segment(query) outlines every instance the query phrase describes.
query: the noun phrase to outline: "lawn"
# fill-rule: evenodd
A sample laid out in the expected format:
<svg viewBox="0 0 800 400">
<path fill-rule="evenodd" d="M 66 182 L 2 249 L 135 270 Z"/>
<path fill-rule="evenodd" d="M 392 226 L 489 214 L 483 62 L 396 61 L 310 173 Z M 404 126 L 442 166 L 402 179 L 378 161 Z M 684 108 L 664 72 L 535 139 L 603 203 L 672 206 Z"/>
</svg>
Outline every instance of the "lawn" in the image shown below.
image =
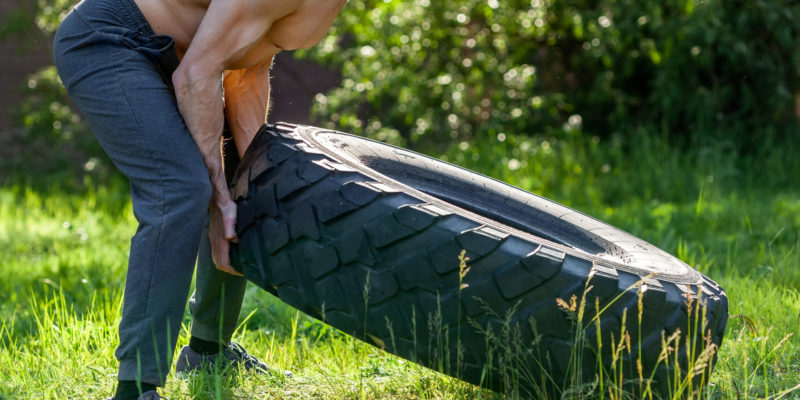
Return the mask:
<svg viewBox="0 0 800 400">
<path fill-rule="evenodd" d="M 730 320 L 711 382 L 700 396 L 729 399 L 799 397 L 800 369 L 800 228 L 800 188 L 796 183 L 799 160 L 794 146 L 778 146 L 741 157 L 718 145 L 680 151 L 670 146 L 666 138 L 645 134 L 637 143 L 622 143 L 590 137 L 536 138 L 512 135 L 470 143 L 456 143 L 441 157 L 548 197 L 618 226 L 670 252 L 721 284 L 728 293 Z M 21 178 L 0 188 L 0 399 L 104 398 L 112 393 L 116 370 L 114 352 L 129 239 L 136 229 L 126 185 L 120 178 L 97 183 L 88 178 L 81 189 L 32 183 Z M 169 398 L 226 399 L 232 398 L 329 399 L 503 398 L 494 394 L 418 366 L 361 343 L 289 307 L 252 285 L 246 297 L 241 325 L 234 338 L 277 369 L 293 370 L 294 377 L 209 374 L 186 377 L 171 376 L 163 394 Z M 609 397 L 608 393 L 590 390 L 582 395 L 593 398 Z M 188 313 L 178 345 L 187 343 Z"/>
</svg>

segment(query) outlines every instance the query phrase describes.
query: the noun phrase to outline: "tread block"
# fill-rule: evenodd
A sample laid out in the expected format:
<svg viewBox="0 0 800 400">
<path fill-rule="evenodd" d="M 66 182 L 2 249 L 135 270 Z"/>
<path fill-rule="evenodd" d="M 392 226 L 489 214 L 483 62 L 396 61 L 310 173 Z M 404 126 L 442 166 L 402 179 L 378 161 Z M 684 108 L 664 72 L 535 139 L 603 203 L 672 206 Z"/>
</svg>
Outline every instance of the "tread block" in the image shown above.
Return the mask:
<svg viewBox="0 0 800 400">
<path fill-rule="evenodd" d="M 256 195 L 247 201 L 253 209 L 254 216 L 266 215 L 271 216 L 276 216 L 278 212 L 277 204 L 277 200 L 275 196 L 275 189 L 274 185 L 269 184 L 261 186 L 256 189 Z"/>
<path fill-rule="evenodd" d="M 645 277 L 646 278 L 642 278 L 643 282 L 643 284 L 647 285 L 649 289 L 657 289 L 663 291 L 665 290 L 662 284 L 656 279 Z"/>
<path fill-rule="evenodd" d="M 278 199 L 283 199 L 301 189 L 309 186 L 309 183 L 298 176 L 298 169 L 286 170 L 280 180 L 275 186 L 277 187 L 276 192 Z"/>
<path fill-rule="evenodd" d="M 440 296 L 430 293 L 424 293 L 419 296 L 419 303 L 426 319 L 430 322 L 433 316 L 440 314 L 441 318 L 441 327 L 433 327 L 438 329 L 455 324 L 458 320 L 458 298 L 454 295 Z"/>
<path fill-rule="evenodd" d="M 344 264 L 357 261 L 366 265 L 370 266 L 374 265 L 376 261 L 368 242 L 362 231 L 360 229 L 350 231 L 340 236 L 337 245 L 340 260 Z"/>
<path fill-rule="evenodd" d="M 305 153 L 312 154 L 326 154 L 315 147 L 310 146 L 304 142 L 301 142 L 294 145 L 297 147 L 297 148 Z"/>
<path fill-rule="evenodd" d="M 356 170 L 346 164 L 328 161 L 327 165 L 328 165 L 337 171 L 342 172 L 357 172 Z"/>
<path fill-rule="evenodd" d="M 367 322 L 369 331 L 376 333 L 379 336 L 386 339 L 384 341 L 386 345 L 391 347 L 391 338 L 393 334 L 396 342 L 398 333 L 407 331 L 406 321 L 400 311 L 399 306 L 393 303 L 390 303 L 382 305 L 376 306 L 370 309 Z"/>
<path fill-rule="evenodd" d="M 541 245 L 540 247 L 527 255 L 523 261 L 523 264 L 529 272 L 543 279 L 548 279 L 555 275 L 560 270 L 564 260 L 565 253 Z"/>
<path fill-rule="evenodd" d="M 715 297 L 715 294 L 710 288 L 707 284 L 702 284 L 701 286 L 704 298 L 711 298 Z"/>
<path fill-rule="evenodd" d="M 574 333 L 572 323 L 568 318 L 566 312 L 558 307 L 556 301 L 552 301 L 537 309 L 532 316 L 536 322 L 537 333 L 544 336 L 552 336 L 565 339 L 570 339 Z M 603 332 L 612 332 L 604 328 Z M 610 317 L 613 315 L 607 315 Z M 618 330 L 615 334 L 618 334 Z M 563 300 L 568 301 L 568 299 Z"/>
<path fill-rule="evenodd" d="M 707 285 L 711 288 L 712 288 L 714 292 L 722 292 L 722 288 L 715 282 L 710 279 L 704 275 L 701 274 L 701 277 L 705 285 Z M 721 293 L 716 293 L 717 295 Z"/>
<path fill-rule="evenodd" d="M 501 246 L 489 253 L 480 257 L 470 258 L 467 263 L 472 268 L 468 276 L 475 280 L 485 279 L 484 277 L 491 274 L 500 267 L 512 264 L 520 261 L 522 252 L 512 252 L 516 249 L 503 248 L 506 246 L 502 245 Z"/>
<path fill-rule="evenodd" d="M 655 279 L 646 277 L 641 279 L 643 281 L 641 290 L 643 290 L 642 303 L 646 312 L 651 311 L 658 312 L 662 310 L 667 298 L 667 294 L 665 289 L 659 281 Z"/>
<path fill-rule="evenodd" d="M 288 224 L 283 221 L 277 221 L 274 219 L 268 218 L 263 221 L 261 225 L 261 232 L 264 243 L 270 253 L 273 253 L 288 243 L 290 237 Z"/>
<path fill-rule="evenodd" d="M 399 193 L 400 191 L 390 186 L 380 182 L 367 182 L 367 186 L 368 185 L 379 191 L 383 193 Z"/>
<path fill-rule="evenodd" d="M 271 135 L 276 136 L 280 135 L 282 137 L 288 139 L 297 139 L 295 131 L 299 126 L 295 124 L 292 124 L 284 122 L 280 122 L 271 127 L 274 129 L 267 130 Z"/>
<path fill-rule="evenodd" d="M 445 216 L 452 215 L 452 212 L 433 204 L 422 204 L 418 206 L 418 207 L 423 209 L 431 213 L 441 217 Z"/>
<path fill-rule="evenodd" d="M 243 172 L 239 177 L 233 187 L 233 192 L 232 196 L 234 201 L 239 201 L 247 197 L 249 190 L 249 177 L 250 171 Z"/>
<path fill-rule="evenodd" d="M 239 235 L 239 242 L 231 244 L 230 260 L 233 267 L 237 268 L 241 271 L 247 266 L 254 268 L 256 267 L 257 259 L 255 252 L 259 249 L 252 244 L 257 239 L 253 230 L 248 230 Z M 263 281 L 263 274 L 259 273 L 255 276 L 261 276 Z"/>
<path fill-rule="evenodd" d="M 589 285 L 593 287 L 591 292 L 592 294 L 601 298 L 601 300 L 605 300 L 609 299 L 618 292 L 619 288 L 618 287 L 619 277 L 616 270 L 599 264 L 594 264 L 589 273 Z"/>
<path fill-rule="evenodd" d="M 463 232 L 456 238 L 463 248 L 475 253 L 480 256 L 486 255 L 497 247 L 510 234 L 491 227 L 483 225 L 483 226 Z"/>
<path fill-rule="evenodd" d="M 274 295 L 276 295 L 275 291 L 272 285 L 270 280 L 267 279 L 265 271 L 261 268 L 258 264 L 249 262 L 237 264 L 240 266 L 239 271 L 250 279 L 256 278 L 258 280 L 251 280 L 255 283 L 260 287 L 268 291 Z"/>
<path fill-rule="evenodd" d="M 250 165 L 249 174 L 243 174 L 243 175 L 248 175 L 248 181 L 251 182 L 255 181 L 261 177 L 264 173 L 273 167 L 273 164 L 269 160 L 266 155 L 262 155 L 254 159 Z"/>
<path fill-rule="evenodd" d="M 366 277 L 369 270 L 367 266 L 357 263 L 351 263 L 340 268 L 336 275 L 343 290 L 347 295 L 347 299 L 350 304 L 350 313 L 355 317 L 360 318 L 364 315 L 366 302 L 365 304 L 364 294 L 366 286 Z"/>
<path fill-rule="evenodd" d="M 363 335 L 363 330 L 359 323 L 350 315 L 340 311 L 333 310 L 325 313 L 325 321 L 331 325 L 342 331 L 361 339 Z"/>
<path fill-rule="evenodd" d="M 432 224 L 438 217 L 438 215 L 427 210 L 417 205 L 403 205 L 394 212 L 394 214 L 398 221 L 405 226 L 418 231 L 423 230 Z"/>
<path fill-rule="evenodd" d="M 237 204 L 237 213 L 236 228 L 237 234 L 241 235 L 245 228 L 249 227 L 254 222 L 255 216 L 255 211 L 252 206 L 250 202 L 245 200 L 241 201 Z"/>
<path fill-rule="evenodd" d="M 392 296 L 397 293 L 398 287 L 397 282 L 391 271 L 387 270 L 376 271 L 372 270 L 369 275 L 369 303 L 372 304 L 378 303 Z"/>
<path fill-rule="evenodd" d="M 462 300 L 466 313 L 471 316 L 486 313 L 490 310 L 500 316 L 503 316 L 507 307 L 507 301 L 501 296 L 500 291 L 493 278 L 488 278 L 476 283 L 469 283 L 469 286 L 463 290 L 462 296 Z"/>
<path fill-rule="evenodd" d="M 371 202 L 380 194 L 379 190 L 369 185 L 365 182 L 348 182 L 342 186 L 342 187 L 339 191 L 343 198 L 350 202 L 359 206 L 365 205 Z"/>
<path fill-rule="evenodd" d="M 325 197 L 324 201 L 317 201 L 318 204 L 317 209 L 319 217 L 321 222 L 325 223 L 334 219 L 346 213 L 354 210 L 358 208 L 358 205 L 345 200 L 338 192 L 327 193 Z"/>
<path fill-rule="evenodd" d="M 281 286 L 288 284 L 296 287 L 296 276 L 289 255 L 285 252 L 281 252 L 272 257 L 272 258 L 269 262 L 269 267 L 271 271 L 272 279 L 272 283 Z"/>
<path fill-rule="evenodd" d="M 394 267 L 395 274 L 403 290 L 408 290 L 414 288 L 420 288 L 434 293 L 439 287 L 441 282 L 441 278 L 437 276 L 429 258 L 422 255 L 414 255 L 416 256 L 407 257 L 399 261 Z M 453 285 L 458 285 L 456 280 Z"/>
<path fill-rule="evenodd" d="M 553 363 L 558 371 L 568 371 L 570 360 L 569 356 L 573 350 L 571 345 L 562 341 L 553 341 L 546 347 L 550 359 Z"/>
<path fill-rule="evenodd" d="M 416 233 L 416 231 L 401 224 L 397 220 L 392 214 L 388 214 L 369 222 L 365 227 L 365 230 L 368 234 L 372 243 L 377 248 L 384 247 Z"/>
<path fill-rule="evenodd" d="M 682 293 L 680 294 L 682 295 L 684 299 L 693 298 L 697 298 L 698 290 L 698 289 L 697 285 L 683 284 L 676 284 L 676 285 Z"/>
<path fill-rule="evenodd" d="M 331 310 L 336 310 L 347 311 L 349 307 L 343 291 L 336 277 L 332 277 L 321 280 L 316 286 L 316 290 L 319 299 L 323 300 L 323 316 Z"/>
<path fill-rule="evenodd" d="M 314 183 L 320 180 L 328 175 L 334 169 L 317 160 L 303 163 L 298 170 L 298 175 L 304 180 L 310 183 Z"/>
<path fill-rule="evenodd" d="M 297 151 L 294 146 L 284 143 L 277 143 L 270 146 L 267 153 L 270 160 L 271 161 L 276 164 L 280 164 L 281 163 L 289 158 Z"/>
<path fill-rule="evenodd" d="M 313 278 L 316 279 L 337 268 L 339 264 L 339 259 L 335 248 L 329 245 L 321 245 L 312 241 L 307 241 L 304 245 L 303 249 L 304 257 L 308 265 L 307 266 Z"/>
<path fill-rule="evenodd" d="M 459 255 L 464 248 L 454 240 L 449 240 L 442 243 L 434 244 L 428 251 L 430 259 L 438 273 L 443 274 L 459 269 Z M 470 259 L 476 259 L 476 254 L 468 250 L 467 249 L 466 256 Z"/>
<path fill-rule="evenodd" d="M 503 295 L 506 299 L 510 300 L 539 285 L 544 280 L 541 278 L 528 272 L 528 271 L 521 262 L 512 265 L 510 268 L 505 268 L 500 270 L 494 274 L 494 278 Z"/>
<path fill-rule="evenodd" d="M 288 222 L 292 239 L 298 239 L 302 237 L 307 237 L 314 240 L 319 240 L 319 231 L 313 209 L 309 203 L 296 207 L 289 215 Z"/>
<path fill-rule="evenodd" d="M 289 304 L 295 307 L 300 308 L 304 305 L 304 300 L 302 295 L 299 290 L 292 287 L 286 286 L 278 286 L 277 292 L 280 299 Z"/>
</svg>

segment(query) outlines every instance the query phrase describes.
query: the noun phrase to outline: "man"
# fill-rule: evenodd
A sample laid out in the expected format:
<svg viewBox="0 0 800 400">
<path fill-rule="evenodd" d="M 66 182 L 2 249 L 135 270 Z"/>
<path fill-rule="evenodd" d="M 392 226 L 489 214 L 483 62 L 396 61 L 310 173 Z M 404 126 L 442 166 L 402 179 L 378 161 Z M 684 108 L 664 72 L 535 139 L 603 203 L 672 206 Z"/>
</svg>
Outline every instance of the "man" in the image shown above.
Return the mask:
<svg viewBox="0 0 800 400">
<path fill-rule="evenodd" d="M 134 214 L 140 223 L 131 243 L 122 317 L 119 328 L 120 342 L 115 354 L 120 362 L 115 400 L 160 398 L 154 389 L 164 383 L 176 342 L 195 264 L 197 258 L 197 284 L 190 303 L 193 318 L 190 345 L 181 349 L 176 369 L 187 372 L 218 356 L 249 369 L 262 369 L 267 367 L 230 340 L 239 315 L 246 281 L 231 268 L 228 255 L 229 241 L 237 241 L 235 230 L 236 207 L 227 190 L 220 153 L 220 138 L 226 118 L 238 153 L 242 155 L 267 116 L 269 97 L 269 69 L 274 55 L 282 49 L 305 48 L 321 40 L 346 0 L 84 0 L 66 17 L 55 36 L 54 59 L 62 81 L 110 158 L 130 182 Z M 208 223 L 209 234 L 200 234 Z"/>
</svg>

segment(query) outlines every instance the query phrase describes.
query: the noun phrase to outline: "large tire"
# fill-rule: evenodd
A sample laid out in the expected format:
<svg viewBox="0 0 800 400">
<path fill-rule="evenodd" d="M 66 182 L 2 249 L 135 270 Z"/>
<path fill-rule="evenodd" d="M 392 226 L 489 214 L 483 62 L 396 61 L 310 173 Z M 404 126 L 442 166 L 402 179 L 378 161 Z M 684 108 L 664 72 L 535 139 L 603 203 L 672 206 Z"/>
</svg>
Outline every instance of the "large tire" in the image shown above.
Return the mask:
<svg viewBox="0 0 800 400">
<path fill-rule="evenodd" d="M 231 189 L 239 206 L 237 229 L 240 243 L 232 249 L 233 264 L 250 280 L 295 307 L 343 331 L 407 359 L 499 392 L 520 389 L 532 397 L 561 391 L 573 384 L 592 381 L 599 374 L 622 373 L 625 379 L 653 376 L 655 391 L 669 395 L 676 371 L 685 373 L 707 345 L 720 345 L 727 317 L 727 298 L 722 288 L 681 261 L 632 235 L 561 205 L 503 183 L 423 155 L 348 134 L 311 127 L 281 124 L 262 128 L 240 164 Z M 619 343 L 623 329 L 630 335 L 629 346 L 614 369 L 611 365 L 612 343 Z M 677 356 L 662 357 L 662 340 L 680 329 Z M 585 296 L 585 311 L 578 330 L 577 311 L 568 309 L 573 294 L 579 302 Z M 459 254 L 464 249 L 469 269 L 460 282 Z M 598 312 L 595 304 L 601 305 L 599 323 L 591 321 Z M 713 356 L 704 369 L 710 372 Z M 602 346 L 598 352 L 598 327 Z"/>
</svg>

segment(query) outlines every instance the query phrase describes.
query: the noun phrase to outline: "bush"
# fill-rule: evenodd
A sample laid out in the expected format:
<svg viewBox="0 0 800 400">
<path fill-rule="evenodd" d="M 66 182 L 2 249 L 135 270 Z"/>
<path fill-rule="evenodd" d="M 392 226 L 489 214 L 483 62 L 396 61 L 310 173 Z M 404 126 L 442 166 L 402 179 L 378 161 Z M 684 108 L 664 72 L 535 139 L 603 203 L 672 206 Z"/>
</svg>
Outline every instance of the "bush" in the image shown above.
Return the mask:
<svg viewBox="0 0 800 400">
<path fill-rule="evenodd" d="M 68 186 L 82 186 L 87 178 L 106 181 L 116 173 L 110 161 L 91 132 L 85 120 L 74 110 L 54 67 L 49 66 L 32 75 L 29 79 L 25 96 L 16 114 L 23 128 L 19 139 L 22 145 L 22 152 L 16 156 L 1 162 L 21 178 L 43 184 L 57 183 Z"/>
<path fill-rule="evenodd" d="M 340 87 L 318 97 L 313 113 L 319 124 L 430 152 L 445 152 L 464 141 L 492 146 L 498 136 L 533 135 L 572 140 L 582 137 L 613 138 L 624 143 L 638 140 L 644 131 L 680 145 L 725 146 L 739 152 L 778 145 L 796 128 L 795 94 L 800 92 L 800 3 L 783 0 L 565 0 L 507 0 L 460 0 L 451 2 L 370 0 L 351 0 L 324 41 L 305 55 L 341 69 L 345 78 Z M 75 117 L 52 69 L 45 69 L 30 80 L 31 91 L 22 108 L 26 145 L 62 175 L 103 174 L 111 167 L 81 119 Z M 41 30 L 52 34 L 75 0 L 39 0 L 36 23 Z M 25 169 L 33 157 L 23 156 Z"/>
<path fill-rule="evenodd" d="M 674 0 L 571 0 L 489 1 L 461 0 L 457 2 L 350 0 L 328 38 L 309 54 L 315 59 L 341 67 L 345 78 L 341 86 L 318 98 L 314 116 L 323 124 L 405 145 L 441 150 L 454 140 L 469 140 L 477 135 L 496 135 L 503 132 L 532 134 L 583 130 L 602 137 L 633 134 L 644 126 L 651 131 L 667 133 L 684 145 L 723 138 L 742 150 L 759 141 L 762 134 L 780 135 L 795 124 L 794 101 L 800 68 L 800 5 L 786 1 Z"/>
<path fill-rule="evenodd" d="M 119 178 L 118 174 L 89 129 L 87 123 L 74 108 L 53 66 L 48 66 L 29 76 L 18 108 L 14 112 L 15 118 L 21 129 L 18 139 L 22 150 L 19 154 L 0 160 L 0 167 L 7 172 L 0 181 L 33 183 L 43 186 L 54 184 L 66 187 L 82 187 L 87 182 L 93 180 L 108 182 L 112 177 Z M 21 7 L 0 22 L 8 22 L 6 27 L 0 30 L 0 35 L 24 35 L 37 27 L 46 34 L 52 36 L 63 18 L 78 1 L 74 0 L 39 0 L 36 15 L 29 15 L 26 8 Z M 14 22 L 18 20 L 27 20 L 27 24 Z M 36 27 L 32 26 L 30 18 L 35 20 Z"/>
</svg>

